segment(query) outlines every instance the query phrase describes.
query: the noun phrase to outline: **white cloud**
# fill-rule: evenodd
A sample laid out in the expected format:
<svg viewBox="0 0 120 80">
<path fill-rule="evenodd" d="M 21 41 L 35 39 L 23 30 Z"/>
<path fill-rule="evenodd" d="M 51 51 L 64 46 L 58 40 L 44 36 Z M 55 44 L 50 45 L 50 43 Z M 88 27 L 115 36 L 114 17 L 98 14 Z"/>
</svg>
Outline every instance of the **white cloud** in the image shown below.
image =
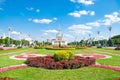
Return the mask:
<svg viewBox="0 0 120 80">
<path fill-rule="evenodd" d="M 75 37 L 71 34 L 69 33 L 63 33 L 63 40 L 64 40 L 68 42 L 72 42 L 73 41 Z"/>
<path fill-rule="evenodd" d="M 54 16 L 53 20 L 57 20 L 56 16 L 55 18 Z"/>
<path fill-rule="evenodd" d="M 101 35 L 100 37 L 99 35 L 99 40 L 107 39 L 107 37 Z"/>
<path fill-rule="evenodd" d="M 37 9 L 36 12 L 39 13 L 40 11 L 41 10 Z"/>
<path fill-rule="evenodd" d="M 90 15 L 94 16 L 95 14 L 95 12 L 94 11 L 90 11 Z"/>
<path fill-rule="evenodd" d="M 45 33 L 57 33 L 59 31 L 52 29 L 54 30 L 46 30 Z"/>
<path fill-rule="evenodd" d="M 113 14 L 108 14 L 104 15 L 104 18 L 100 20 L 98 20 L 94 22 L 91 22 L 85 24 L 88 26 L 92 26 L 90 27 L 94 26 L 92 27 L 98 27 L 103 25 L 104 26 L 109 26 L 113 24 L 113 23 L 117 23 L 120 22 L 120 15 L 119 17 L 120 13 L 116 12 L 111 13 Z"/>
<path fill-rule="evenodd" d="M 92 32 L 91 30 L 78 30 L 74 31 L 75 33 L 84 35 L 89 33 L 93 33 Z"/>
<path fill-rule="evenodd" d="M 101 24 L 97 21 L 95 22 L 86 23 L 86 25 L 93 27 L 99 27 L 100 25 Z"/>
<path fill-rule="evenodd" d="M 119 13 L 117 12 L 113 12 L 112 14 L 108 14 L 104 16 L 105 18 L 106 19 L 100 21 L 104 24 L 102 25 L 104 25 L 108 26 L 112 24 L 113 23 L 120 22 L 120 20 Z"/>
<path fill-rule="evenodd" d="M 32 7 L 26 7 L 27 10 L 30 11 L 34 10 L 34 8 Z"/>
<path fill-rule="evenodd" d="M 71 13 L 68 14 L 68 15 L 76 17 L 81 17 L 83 15 L 91 15 L 91 16 L 95 15 L 95 12 L 93 11 L 89 11 L 84 10 L 80 11 L 75 11 Z"/>
<path fill-rule="evenodd" d="M 67 28 L 70 30 L 75 33 L 80 34 L 93 33 L 91 31 L 92 27 L 82 24 L 78 24 L 80 25 L 73 25 Z"/>
<path fill-rule="evenodd" d="M 89 30 L 92 29 L 91 27 L 81 24 L 77 25 L 73 25 L 68 28 L 68 29 L 72 30 L 85 29 Z"/>
<path fill-rule="evenodd" d="M 26 37 L 25 40 L 30 41 L 32 41 L 32 38 L 28 37 Z"/>
<path fill-rule="evenodd" d="M 52 22 L 52 20 L 48 19 L 34 19 L 32 20 L 34 23 L 47 24 L 48 24 Z"/>
<path fill-rule="evenodd" d="M 13 31 L 10 33 L 16 35 L 20 34 L 20 32 L 14 31 Z"/>
<path fill-rule="evenodd" d="M 94 4 L 93 0 L 70 0 L 71 2 L 84 4 L 85 5 L 90 5 Z"/>
<path fill-rule="evenodd" d="M 73 35 L 67 34 L 62 35 L 67 38 L 74 38 Z"/>
</svg>

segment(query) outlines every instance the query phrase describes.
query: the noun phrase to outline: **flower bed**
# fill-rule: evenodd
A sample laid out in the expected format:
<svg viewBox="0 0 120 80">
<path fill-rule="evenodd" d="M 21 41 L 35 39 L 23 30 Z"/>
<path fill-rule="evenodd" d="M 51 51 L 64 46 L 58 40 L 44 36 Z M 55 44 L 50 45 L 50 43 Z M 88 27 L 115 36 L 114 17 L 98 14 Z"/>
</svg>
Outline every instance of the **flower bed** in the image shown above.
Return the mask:
<svg viewBox="0 0 120 80">
<path fill-rule="evenodd" d="M 112 57 L 110 56 L 97 54 L 75 54 L 76 56 L 87 57 L 94 57 L 96 59 L 104 59 Z"/>
<path fill-rule="evenodd" d="M 0 78 L 0 80 L 16 80 L 18 79 L 7 77 L 2 77 L 4 78 Z"/>
<path fill-rule="evenodd" d="M 27 65 L 31 67 L 40 67 L 50 69 L 55 69 L 53 70 L 58 69 L 73 69 L 87 66 L 95 64 L 95 58 L 91 57 L 88 57 L 84 58 L 86 57 L 75 56 L 75 58 L 71 60 L 66 61 L 66 60 L 55 61 L 53 57 L 54 56 L 46 56 L 42 57 L 29 57 L 26 62 Z"/>
<path fill-rule="evenodd" d="M 28 66 L 24 64 L 20 64 L 22 65 L 15 65 L 6 67 L 0 68 L 0 72 L 6 72 L 6 71 L 15 69 L 22 68 L 27 68 Z"/>
<path fill-rule="evenodd" d="M 15 55 L 10 57 L 10 59 L 23 60 L 25 60 L 29 57 L 35 57 L 42 56 L 46 56 L 46 55 L 34 54 L 23 54 L 19 55 Z"/>
<path fill-rule="evenodd" d="M 4 50 L 3 47 L 0 47 L 0 50 Z"/>
<path fill-rule="evenodd" d="M 92 65 L 92 66 L 96 67 L 109 69 L 114 70 L 120 72 L 120 67 L 113 66 L 105 65 Z"/>
</svg>

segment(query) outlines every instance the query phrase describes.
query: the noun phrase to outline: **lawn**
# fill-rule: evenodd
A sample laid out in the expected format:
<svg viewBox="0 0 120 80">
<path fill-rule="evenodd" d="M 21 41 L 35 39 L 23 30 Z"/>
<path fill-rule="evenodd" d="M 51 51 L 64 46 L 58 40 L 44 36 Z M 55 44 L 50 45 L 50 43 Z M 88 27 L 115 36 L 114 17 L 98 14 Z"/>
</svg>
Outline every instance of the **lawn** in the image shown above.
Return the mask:
<svg viewBox="0 0 120 80">
<path fill-rule="evenodd" d="M 39 68 L 35 68 L 29 67 L 30 68 L 18 69 L 12 70 L 2 73 L 0 73 L 0 77 L 7 77 L 16 78 L 18 80 L 115 80 L 116 78 L 120 78 L 120 72 L 115 71 L 113 70 L 100 68 L 92 67 L 86 67 L 78 69 L 58 70 L 51 70 Z M 17 60 L 9 59 L 10 56 L 18 54 L 32 52 L 32 53 L 41 54 L 54 54 L 56 50 L 52 50 L 38 49 L 27 48 L 23 49 L 9 50 L 4 51 L 0 51 L 0 54 L 5 54 L 0 56 L 0 67 L 10 66 L 11 65 L 20 64 L 24 63 L 24 60 Z M 101 49 L 93 48 L 89 48 L 87 49 L 83 49 L 69 50 L 76 54 L 85 54 L 94 53 L 107 55 L 112 56 L 111 58 L 103 59 L 97 59 L 97 63 L 99 63 L 103 65 L 119 66 L 120 68 L 120 55 L 119 57 L 120 51 Z M 7 54 L 5 53 L 7 52 L 11 52 L 13 54 Z M 110 54 L 113 53 L 115 54 Z M 118 55 L 115 55 L 116 54 Z"/>
</svg>

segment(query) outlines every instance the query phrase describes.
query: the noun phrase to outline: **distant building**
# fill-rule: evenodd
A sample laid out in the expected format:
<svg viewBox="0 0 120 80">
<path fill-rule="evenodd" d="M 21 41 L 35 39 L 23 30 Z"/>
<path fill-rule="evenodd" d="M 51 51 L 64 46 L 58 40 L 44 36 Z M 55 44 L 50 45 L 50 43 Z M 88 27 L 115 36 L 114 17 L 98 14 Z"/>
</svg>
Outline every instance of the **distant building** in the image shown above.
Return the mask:
<svg viewBox="0 0 120 80">
<path fill-rule="evenodd" d="M 59 46 L 63 47 L 66 46 L 67 46 L 67 41 L 62 40 L 63 36 L 63 33 L 62 35 L 61 30 L 58 30 L 58 33 L 56 35 L 56 39 L 52 39 L 51 42 L 52 42 L 52 46 L 58 47 Z"/>
</svg>

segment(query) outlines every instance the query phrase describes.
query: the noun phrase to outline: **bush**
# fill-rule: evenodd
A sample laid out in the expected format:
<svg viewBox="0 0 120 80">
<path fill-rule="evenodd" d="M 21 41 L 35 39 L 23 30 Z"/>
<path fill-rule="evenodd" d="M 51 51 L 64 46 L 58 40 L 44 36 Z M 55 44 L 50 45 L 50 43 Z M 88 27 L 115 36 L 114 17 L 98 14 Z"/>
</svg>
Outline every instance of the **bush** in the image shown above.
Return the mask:
<svg viewBox="0 0 120 80">
<path fill-rule="evenodd" d="M 4 50 L 3 47 L 0 47 L 0 50 Z"/>
<path fill-rule="evenodd" d="M 30 57 L 28 58 L 26 62 L 27 65 L 33 67 L 40 67 L 48 69 L 55 69 L 53 70 L 60 69 L 75 69 L 80 68 L 86 66 L 92 65 L 95 64 L 95 58 L 87 57 L 86 58 L 78 56 L 75 56 L 75 58 L 71 60 L 66 61 L 66 60 L 57 61 L 57 63 L 52 56 L 46 56 L 44 57 L 32 57 L 34 58 Z"/>
<path fill-rule="evenodd" d="M 45 49 L 47 47 L 43 46 L 35 46 L 34 49 Z"/>
<path fill-rule="evenodd" d="M 66 51 L 61 50 L 63 51 L 58 51 L 54 54 L 53 58 L 54 56 L 55 61 L 65 60 L 69 60 L 74 58 L 74 57 L 73 53 Z"/>
<path fill-rule="evenodd" d="M 115 49 L 116 50 L 120 50 L 120 45 L 119 43 Z"/>
<path fill-rule="evenodd" d="M 102 48 L 102 46 L 97 46 L 97 48 Z"/>
<path fill-rule="evenodd" d="M 75 48 L 66 48 L 68 47 L 64 48 L 60 48 L 50 47 L 45 48 L 48 50 L 75 50 Z"/>
<path fill-rule="evenodd" d="M 19 46 L 17 48 L 19 49 L 23 47 Z"/>
<path fill-rule="evenodd" d="M 74 48 L 79 49 L 86 49 L 88 47 L 84 46 L 77 46 Z"/>
</svg>

